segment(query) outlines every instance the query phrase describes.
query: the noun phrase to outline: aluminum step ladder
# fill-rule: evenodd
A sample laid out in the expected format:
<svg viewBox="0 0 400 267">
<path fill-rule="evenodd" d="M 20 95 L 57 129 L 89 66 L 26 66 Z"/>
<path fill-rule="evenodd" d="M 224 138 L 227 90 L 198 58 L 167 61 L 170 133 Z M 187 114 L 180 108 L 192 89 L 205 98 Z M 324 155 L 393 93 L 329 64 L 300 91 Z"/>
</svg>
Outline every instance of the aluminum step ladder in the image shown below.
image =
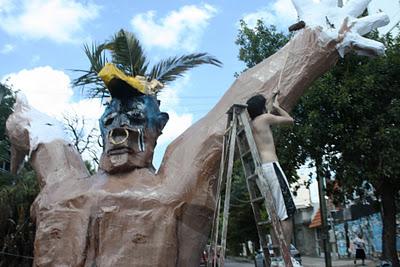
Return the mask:
<svg viewBox="0 0 400 267">
<path fill-rule="evenodd" d="M 277 238 L 279 243 L 277 247 L 286 267 L 293 267 L 290 252 L 286 243 L 280 221 L 275 210 L 275 205 L 268 185 L 265 180 L 261 166 L 261 162 L 251 129 L 249 117 L 246 110 L 246 105 L 235 104 L 228 110 L 228 118 L 227 127 L 223 139 L 223 145 L 219 176 L 217 187 L 217 205 L 213 220 L 213 225 L 211 235 L 212 239 L 211 244 L 208 249 L 208 256 L 207 267 L 214 267 L 218 266 L 223 267 L 225 262 L 226 242 L 228 226 L 230 200 L 232 181 L 232 174 L 235 157 L 235 152 L 237 152 L 242 164 L 245 176 L 247 188 L 250 196 L 250 200 L 255 220 L 261 247 L 264 253 L 265 266 L 271 266 L 271 259 L 268 246 L 267 238 L 268 228 L 272 230 Z M 225 193 L 223 215 L 222 228 L 221 232 L 219 223 L 221 200 L 221 192 L 225 182 Z"/>
</svg>

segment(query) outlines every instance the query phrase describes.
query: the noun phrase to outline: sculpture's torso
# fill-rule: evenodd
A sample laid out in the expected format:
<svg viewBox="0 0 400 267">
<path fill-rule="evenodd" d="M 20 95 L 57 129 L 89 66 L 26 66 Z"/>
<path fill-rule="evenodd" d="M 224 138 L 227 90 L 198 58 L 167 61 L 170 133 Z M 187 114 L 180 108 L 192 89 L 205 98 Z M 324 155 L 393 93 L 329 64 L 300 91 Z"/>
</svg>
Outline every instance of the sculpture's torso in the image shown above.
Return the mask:
<svg viewBox="0 0 400 267">
<path fill-rule="evenodd" d="M 183 203 L 180 196 L 163 187 L 157 177 L 145 168 L 120 177 L 103 175 L 97 175 L 90 177 L 65 181 L 61 184 L 45 187 L 36 201 L 33 207 L 37 220 L 37 230 L 35 244 L 35 265 L 44 266 L 175 266 L 178 256 L 177 224 L 180 209 Z"/>
</svg>

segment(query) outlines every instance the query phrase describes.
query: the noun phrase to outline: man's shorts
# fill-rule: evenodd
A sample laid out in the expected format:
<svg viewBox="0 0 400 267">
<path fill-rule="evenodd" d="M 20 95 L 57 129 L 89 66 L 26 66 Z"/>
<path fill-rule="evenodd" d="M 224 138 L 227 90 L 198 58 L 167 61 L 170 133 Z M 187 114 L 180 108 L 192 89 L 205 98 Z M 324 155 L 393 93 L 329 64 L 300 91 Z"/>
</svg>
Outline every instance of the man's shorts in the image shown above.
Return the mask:
<svg viewBox="0 0 400 267">
<path fill-rule="evenodd" d="M 293 216 L 296 211 L 296 209 L 287 179 L 282 170 L 278 162 L 270 162 L 268 163 L 263 163 L 262 167 L 265 179 L 266 179 L 271 191 L 275 204 L 276 212 L 281 221 Z"/>
</svg>

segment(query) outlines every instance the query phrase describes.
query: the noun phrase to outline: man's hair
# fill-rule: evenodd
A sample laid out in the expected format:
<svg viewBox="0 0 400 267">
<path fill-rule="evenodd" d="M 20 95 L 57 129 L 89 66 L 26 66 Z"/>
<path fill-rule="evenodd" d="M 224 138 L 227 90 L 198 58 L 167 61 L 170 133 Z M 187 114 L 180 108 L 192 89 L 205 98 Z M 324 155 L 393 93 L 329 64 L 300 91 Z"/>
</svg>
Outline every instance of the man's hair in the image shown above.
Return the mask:
<svg viewBox="0 0 400 267">
<path fill-rule="evenodd" d="M 266 99 L 265 97 L 259 94 L 252 97 L 246 102 L 247 106 L 247 110 L 252 120 L 258 116 L 263 114 L 265 113 Z"/>
</svg>

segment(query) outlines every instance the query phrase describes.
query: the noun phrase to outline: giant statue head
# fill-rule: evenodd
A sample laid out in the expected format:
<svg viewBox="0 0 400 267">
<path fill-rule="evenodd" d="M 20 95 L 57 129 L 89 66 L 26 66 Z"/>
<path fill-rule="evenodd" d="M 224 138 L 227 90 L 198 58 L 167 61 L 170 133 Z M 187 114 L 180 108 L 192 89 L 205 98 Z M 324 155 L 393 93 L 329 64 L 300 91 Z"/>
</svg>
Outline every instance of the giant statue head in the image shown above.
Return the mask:
<svg viewBox="0 0 400 267">
<path fill-rule="evenodd" d="M 143 90 L 138 90 L 136 84 L 119 78 L 118 76 L 114 76 L 110 79 L 105 81 L 112 98 L 99 121 L 101 133 L 103 140 L 103 153 L 100 160 L 100 168 L 110 173 L 115 173 L 129 171 L 138 168 L 152 168 L 153 153 L 157 140 L 169 118 L 168 114 L 159 110 L 159 102 L 154 94 L 150 94 Z"/>
</svg>

